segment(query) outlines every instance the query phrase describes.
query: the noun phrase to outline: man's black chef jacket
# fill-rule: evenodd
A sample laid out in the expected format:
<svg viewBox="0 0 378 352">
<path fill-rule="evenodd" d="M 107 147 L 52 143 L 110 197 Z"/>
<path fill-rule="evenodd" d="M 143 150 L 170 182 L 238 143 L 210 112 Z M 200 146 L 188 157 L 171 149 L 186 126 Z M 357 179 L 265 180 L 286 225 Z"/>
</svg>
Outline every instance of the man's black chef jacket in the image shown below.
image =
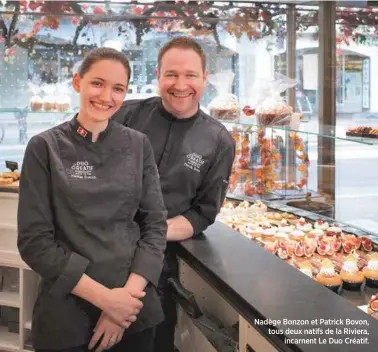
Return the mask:
<svg viewBox="0 0 378 352">
<path fill-rule="evenodd" d="M 200 110 L 195 116 L 183 119 L 176 118 L 165 110 L 159 96 L 143 100 L 130 100 L 125 102 L 112 119 L 124 125 L 141 132 L 147 135 L 153 147 L 155 159 L 158 167 L 165 206 L 168 211 L 168 219 L 182 214 L 190 222 L 194 230 L 194 234 L 198 234 L 204 230 L 213 223 L 225 197 L 235 153 L 235 144 L 231 135 L 223 125 Z"/>
<path fill-rule="evenodd" d="M 151 146 L 146 136 L 111 121 L 96 143 L 91 142 L 91 133 L 78 124 L 77 120 L 73 119 L 32 138 L 26 149 L 21 176 L 18 218 L 18 247 L 23 260 L 43 278 L 33 315 L 33 343 L 35 349 L 64 349 L 89 343 L 101 311 L 88 302 L 70 293 L 84 273 L 109 288 L 123 287 L 131 271 L 149 280 L 143 307 L 136 322 L 127 329 L 127 333 L 137 332 L 157 324 L 164 318 L 155 288 L 161 272 L 166 241 L 166 214 Z"/>
</svg>

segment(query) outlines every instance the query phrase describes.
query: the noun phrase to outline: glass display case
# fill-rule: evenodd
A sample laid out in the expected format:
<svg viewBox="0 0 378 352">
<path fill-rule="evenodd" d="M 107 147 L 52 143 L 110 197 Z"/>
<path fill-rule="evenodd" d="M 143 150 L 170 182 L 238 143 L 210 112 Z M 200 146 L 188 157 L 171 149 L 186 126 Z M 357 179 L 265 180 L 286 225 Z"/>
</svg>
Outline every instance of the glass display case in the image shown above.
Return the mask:
<svg viewBox="0 0 378 352">
<path fill-rule="evenodd" d="M 244 196 L 234 197 L 231 193 L 225 202 L 217 220 L 239 232 L 253 242 L 317 282 L 333 291 L 357 307 L 378 319 L 378 309 L 372 310 L 371 305 L 376 303 L 377 297 L 371 299 L 377 293 L 378 283 L 378 232 L 376 227 L 370 225 L 374 218 L 368 219 L 371 203 L 366 194 L 366 201 L 358 202 L 358 188 L 352 202 L 349 199 L 350 195 L 343 193 L 348 188 L 341 184 L 341 194 L 336 193 L 336 199 L 332 202 L 325 197 L 320 196 L 314 200 L 294 200 L 280 199 L 257 201 Z M 319 211 L 319 205 L 332 205 L 332 211 Z M 345 148 L 345 141 L 335 139 L 334 142 L 342 142 L 342 147 Z M 330 138 L 319 136 L 317 138 Z M 340 166 L 342 161 L 338 160 Z"/>
<path fill-rule="evenodd" d="M 265 127 L 252 124 L 229 122 L 223 122 L 233 136 L 236 142 L 236 157 L 234 163 L 227 196 L 229 199 L 246 200 L 253 202 L 260 200 L 266 203 L 270 203 L 293 206 L 316 215 L 324 215 L 373 234 L 378 234 L 378 224 L 376 220 L 376 208 L 378 185 L 376 181 L 378 153 L 378 146 L 363 139 L 342 138 L 306 131 L 307 124 L 301 124 L 299 131 L 283 127 Z M 328 163 L 323 162 L 328 159 Z"/>
<path fill-rule="evenodd" d="M 232 124 L 223 122 L 232 134 L 236 144 L 236 155 L 230 180 L 229 195 L 270 200 L 304 197 L 308 191 L 308 169 L 310 165 L 308 154 L 308 134 L 282 127 L 271 127 L 247 124 Z"/>
</svg>

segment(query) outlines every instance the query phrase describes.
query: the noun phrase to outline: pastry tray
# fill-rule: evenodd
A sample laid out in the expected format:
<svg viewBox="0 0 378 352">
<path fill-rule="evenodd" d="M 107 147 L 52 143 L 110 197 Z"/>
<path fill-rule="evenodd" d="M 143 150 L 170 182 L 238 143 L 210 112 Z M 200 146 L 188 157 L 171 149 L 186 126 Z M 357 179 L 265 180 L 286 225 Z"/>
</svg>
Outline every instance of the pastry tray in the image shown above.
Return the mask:
<svg viewBox="0 0 378 352">
<path fill-rule="evenodd" d="M 0 192 L 18 193 L 19 185 L 19 181 L 17 181 L 10 184 L 0 184 Z"/>
<path fill-rule="evenodd" d="M 299 217 L 303 217 L 314 222 L 317 220 L 322 220 L 331 223 L 338 223 L 343 232 L 344 232 L 358 236 L 362 236 L 370 238 L 373 245 L 374 251 L 378 251 L 378 234 L 368 232 L 351 226 L 338 221 L 332 218 L 296 208 L 286 205 L 283 201 L 264 202 L 270 210 L 290 213 Z M 357 307 L 366 306 L 370 300 L 371 296 L 378 293 L 378 289 L 376 288 L 367 287 L 364 283 L 359 290 L 352 291 L 352 290 L 341 289 L 336 293 L 348 301 L 353 305 Z M 242 200 L 247 200 L 244 197 Z"/>
</svg>

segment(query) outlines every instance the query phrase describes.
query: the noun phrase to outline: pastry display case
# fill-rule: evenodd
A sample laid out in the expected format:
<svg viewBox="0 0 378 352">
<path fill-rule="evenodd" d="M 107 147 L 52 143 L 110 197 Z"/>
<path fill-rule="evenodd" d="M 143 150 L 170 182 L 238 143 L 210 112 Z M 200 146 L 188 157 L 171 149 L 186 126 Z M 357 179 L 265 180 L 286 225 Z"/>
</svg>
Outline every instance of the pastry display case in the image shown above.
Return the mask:
<svg viewBox="0 0 378 352">
<path fill-rule="evenodd" d="M 369 175 L 365 174 L 362 178 L 354 177 L 360 172 L 348 166 L 358 160 L 361 168 L 366 168 L 367 159 L 377 160 L 378 154 L 377 146 L 361 138 L 338 137 L 305 131 L 306 125 L 297 130 L 281 126 L 263 126 L 224 122 L 236 141 L 236 155 L 228 194 L 217 220 L 238 232 L 273 256 L 280 258 L 283 265 L 288 265 L 335 294 L 351 305 L 378 319 L 376 303 L 378 291 L 378 230 L 375 225 L 371 202 L 375 195 Z M 326 195 L 330 189 L 334 190 L 330 198 Z M 333 211 L 318 211 L 328 208 Z M 314 200 L 310 199 L 309 194 L 314 195 Z M 359 154 L 362 149 L 365 155 Z"/>
<path fill-rule="evenodd" d="M 299 198 L 304 197 L 309 190 L 308 183 L 310 161 L 308 154 L 308 133 L 290 129 L 285 127 L 262 126 L 249 124 L 223 122 L 231 133 L 236 143 L 236 155 L 232 170 L 228 192 L 230 197 L 246 197 L 246 199 L 258 199 L 269 200 Z M 316 194 L 316 189 L 311 191 Z"/>
<path fill-rule="evenodd" d="M 263 248 L 268 252 L 280 258 L 287 264 L 295 268 L 321 285 L 329 289 L 342 297 L 365 312 L 369 309 L 372 316 L 378 318 L 378 311 L 370 308 L 375 301 L 372 297 L 378 293 L 378 234 L 360 229 L 328 217 L 295 208 L 287 205 L 281 201 L 257 201 L 253 203 L 246 200 L 240 201 L 227 199 L 224 204 L 217 220 L 227 225 Z"/>
</svg>

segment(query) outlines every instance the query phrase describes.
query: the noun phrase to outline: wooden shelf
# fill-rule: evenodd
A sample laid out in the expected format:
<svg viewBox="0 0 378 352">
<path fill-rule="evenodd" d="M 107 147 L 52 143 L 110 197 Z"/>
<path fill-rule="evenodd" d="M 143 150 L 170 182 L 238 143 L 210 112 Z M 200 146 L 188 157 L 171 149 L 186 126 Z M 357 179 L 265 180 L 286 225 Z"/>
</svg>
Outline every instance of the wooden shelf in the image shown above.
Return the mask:
<svg viewBox="0 0 378 352">
<path fill-rule="evenodd" d="M 22 259 L 17 248 L 17 212 L 18 194 L 14 193 L 8 193 L 12 191 L 12 187 L 8 187 L 6 192 L 0 185 L 0 268 L 7 267 L 17 272 L 19 283 L 19 289 L 16 293 L 10 292 L 0 292 L 0 306 L 12 307 L 17 310 L 21 328 L 19 333 L 9 333 L 7 326 L 0 326 L 0 352 L 34 352 L 30 344 L 25 344 L 25 341 L 29 341 L 31 334 L 31 322 L 33 307 L 37 295 L 39 279 L 38 275 L 32 271 Z"/>
<path fill-rule="evenodd" d="M 16 235 L 17 237 L 17 226 L 16 224 L 1 222 L 0 225 L 0 231 L 2 230 L 13 231 Z"/>
<path fill-rule="evenodd" d="M 0 192 L 3 192 L 18 193 L 19 186 L 19 182 L 18 181 L 11 184 L 0 184 Z"/>
<path fill-rule="evenodd" d="M 18 293 L 10 292 L 6 292 L 0 291 L 0 306 L 19 308 L 20 308 L 20 296 Z"/>
<path fill-rule="evenodd" d="M 19 343 L 19 335 L 15 333 L 11 333 L 7 331 L 7 327 L 1 326 L 0 327 L 0 350 L 3 351 L 15 352 L 19 352 L 20 348 Z"/>
<path fill-rule="evenodd" d="M 19 253 L 14 251 L 12 251 L 0 250 L 0 266 L 13 267 L 15 268 L 30 269 L 27 265 L 21 258 Z"/>
</svg>

